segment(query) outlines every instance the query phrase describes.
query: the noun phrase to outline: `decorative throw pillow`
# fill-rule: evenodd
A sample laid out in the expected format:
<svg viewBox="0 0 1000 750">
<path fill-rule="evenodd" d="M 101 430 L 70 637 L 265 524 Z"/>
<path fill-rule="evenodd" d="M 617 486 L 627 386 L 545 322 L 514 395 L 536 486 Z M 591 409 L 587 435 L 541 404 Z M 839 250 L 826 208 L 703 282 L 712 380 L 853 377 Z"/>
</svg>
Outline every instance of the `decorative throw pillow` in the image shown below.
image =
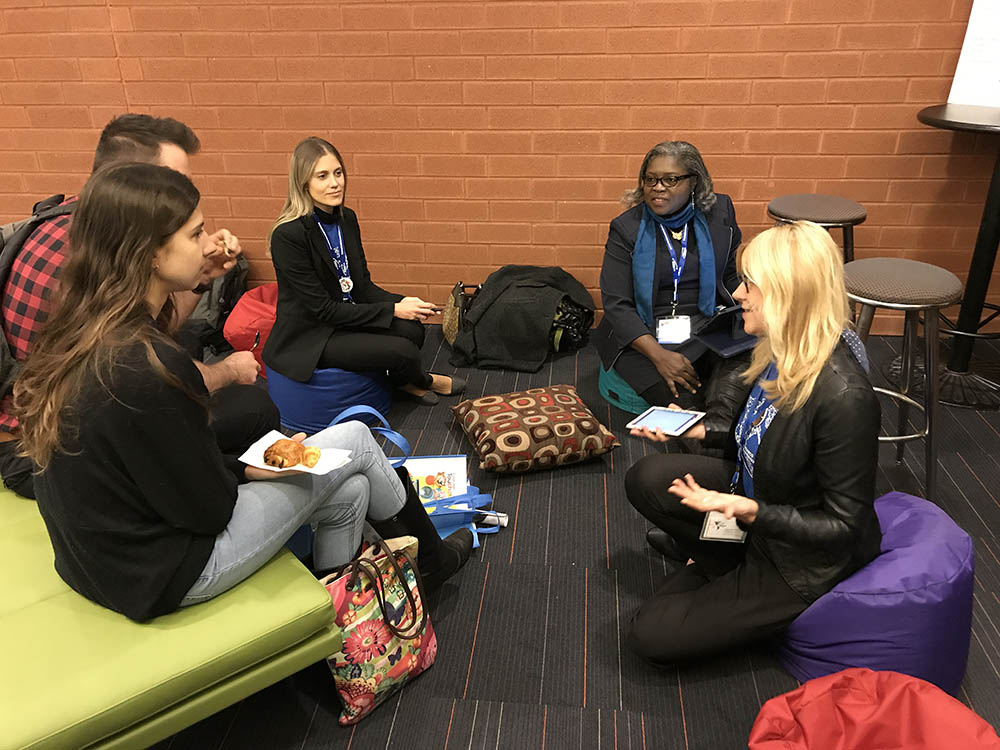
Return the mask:
<svg viewBox="0 0 1000 750">
<path fill-rule="evenodd" d="M 608 452 L 621 445 L 616 438 L 593 414 L 570 385 L 556 385 L 462 401 L 451 409 L 480 457 L 480 468 L 497 471 L 522 472 L 574 463 Z"/>
</svg>

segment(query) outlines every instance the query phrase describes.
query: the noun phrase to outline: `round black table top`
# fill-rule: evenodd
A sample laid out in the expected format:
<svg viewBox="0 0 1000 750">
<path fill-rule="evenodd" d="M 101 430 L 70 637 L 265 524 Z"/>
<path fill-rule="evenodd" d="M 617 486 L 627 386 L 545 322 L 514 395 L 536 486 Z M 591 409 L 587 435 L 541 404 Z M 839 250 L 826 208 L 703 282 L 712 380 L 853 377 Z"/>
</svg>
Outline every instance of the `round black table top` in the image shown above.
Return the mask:
<svg viewBox="0 0 1000 750">
<path fill-rule="evenodd" d="M 945 129 L 978 132 L 1000 132 L 1000 107 L 994 107 L 952 104 L 929 106 L 921 110 L 917 116 L 919 121 L 927 125 Z"/>
</svg>

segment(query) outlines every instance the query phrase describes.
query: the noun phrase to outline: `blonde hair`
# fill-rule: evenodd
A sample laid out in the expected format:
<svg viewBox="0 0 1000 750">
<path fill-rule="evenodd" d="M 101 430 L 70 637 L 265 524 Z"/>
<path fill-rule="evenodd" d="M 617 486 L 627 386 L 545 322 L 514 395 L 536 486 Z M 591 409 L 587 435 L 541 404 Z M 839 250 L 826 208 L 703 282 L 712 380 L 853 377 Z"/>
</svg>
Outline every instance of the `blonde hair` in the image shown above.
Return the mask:
<svg viewBox="0 0 1000 750">
<path fill-rule="evenodd" d="M 769 229 L 756 236 L 741 252 L 740 263 L 744 277 L 760 289 L 762 300 L 760 311 L 766 333 L 755 346 L 751 362 L 744 374 L 745 382 L 754 382 L 773 360 L 777 364 L 778 378 L 763 384 L 764 391 L 780 410 L 796 411 L 808 400 L 820 372 L 832 353 L 850 319 L 850 310 L 845 288 L 841 252 L 826 230 L 812 222 L 798 221 Z"/>
<path fill-rule="evenodd" d="M 335 156 L 343 169 L 345 178 L 344 193 L 346 199 L 346 184 L 347 174 L 343 159 L 337 149 L 327 141 L 316 136 L 303 139 L 294 149 L 290 160 L 288 190 L 286 201 L 276 221 L 269 232 L 268 241 L 276 228 L 281 225 L 312 213 L 315 205 L 308 191 L 308 185 L 318 160 L 329 153 Z"/>
</svg>

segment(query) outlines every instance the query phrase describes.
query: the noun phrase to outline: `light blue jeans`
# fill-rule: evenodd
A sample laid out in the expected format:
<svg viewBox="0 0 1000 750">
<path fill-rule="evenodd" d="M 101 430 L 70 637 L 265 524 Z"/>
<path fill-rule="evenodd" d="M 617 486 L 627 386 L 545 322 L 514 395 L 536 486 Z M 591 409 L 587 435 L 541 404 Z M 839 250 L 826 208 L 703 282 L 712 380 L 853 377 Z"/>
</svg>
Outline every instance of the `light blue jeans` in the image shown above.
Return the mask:
<svg viewBox="0 0 1000 750">
<path fill-rule="evenodd" d="M 237 500 L 229 525 L 216 538 L 213 552 L 202 573 L 179 605 L 186 606 L 203 602 L 235 586 L 269 561 L 282 547 L 299 527 L 307 523 L 315 525 L 313 546 L 314 566 L 320 571 L 350 562 L 360 545 L 365 519 L 384 520 L 398 513 L 405 501 L 405 490 L 368 427 L 356 420 L 324 429 L 305 440 L 304 444 L 322 449 L 333 448 L 351 450 L 351 459 L 346 465 L 326 475 L 304 474 L 266 481 L 255 481 L 239 486 Z"/>
</svg>

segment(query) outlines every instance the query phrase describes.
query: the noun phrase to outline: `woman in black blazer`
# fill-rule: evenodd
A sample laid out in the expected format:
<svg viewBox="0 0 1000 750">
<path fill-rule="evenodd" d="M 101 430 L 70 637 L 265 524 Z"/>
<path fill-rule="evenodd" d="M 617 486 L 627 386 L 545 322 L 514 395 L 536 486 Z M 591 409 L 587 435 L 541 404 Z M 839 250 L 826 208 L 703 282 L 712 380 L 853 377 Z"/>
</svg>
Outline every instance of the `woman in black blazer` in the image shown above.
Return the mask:
<svg viewBox="0 0 1000 750">
<path fill-rule="evenodd" d="M 372 281 L 366 262 L 356 214 L 344 205 L 347 177 L 342 158 L 334 146 L 321 138 L 310 137 L 297 144 L 290 162 L 288 198 L 270 235 L 270 249 L 278 286 L 277 316 L 262 355 L 267 366 L 301 383 L 309 380 L 316 369 L 335 368 L 353 371 L 387 371 L 394 385 L 426 404 L 438 403 L 438 394 L 455 395 L 466 386 L 461 378 L 424 372 L 419 353 L 424 339 L 423 321 L 435 314 L 434 306 L 416 297 L 405 297 L 384 290 Z"/>
<path fill-rule="evenodd" d="M 685 141 L 667 141 L 654 146 L 643 159 L 636 188 L 627 192 L 621 201 L 629 208 L 611 222 L 600 279 L 604 316 L 593 337 L 605 371 L 613 371 L 650 404 L 666 406 L 674 402 L 686 408 L 702 408 L 705 400 L 700 388 L 719 367 L 720 359 L 690 335 L 715 314 L 716 308 L 735 305 L 731 292 L 737 287 L 736 250 L 742 238 L 730 197 L 714 193 L 712 180 L 697 148 Z M 657 322 L 669 316 L 680 318 L 688 333 L 673 336 L 671 344 L 660 340 Z"/>
</svg>

